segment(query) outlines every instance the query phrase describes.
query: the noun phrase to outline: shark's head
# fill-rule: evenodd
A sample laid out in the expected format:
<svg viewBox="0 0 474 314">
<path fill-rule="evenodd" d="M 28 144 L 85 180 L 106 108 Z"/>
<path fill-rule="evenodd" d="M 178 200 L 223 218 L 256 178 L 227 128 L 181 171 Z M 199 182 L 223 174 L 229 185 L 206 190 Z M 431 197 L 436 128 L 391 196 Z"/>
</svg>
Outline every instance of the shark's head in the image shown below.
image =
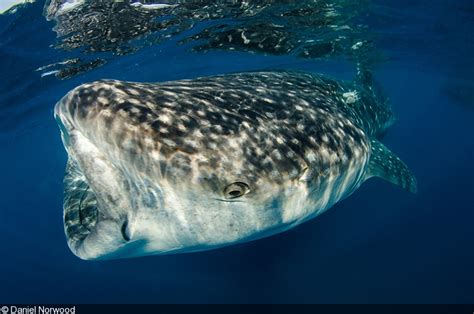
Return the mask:
<svg viewBox="0 0 474 314">
<path fill-rule="evenodd" d="M 183 81 L 173 84 L 144 84 L 113 81 L 100 81 L 80 86 L 73 90 L 56 105 L 55 114 L 69 158 L 65 180 L 64 222 L 69 246 L 76 255 L 84 259 L 119 258 L 173 252 L 185 252 L 209 249 L 262 237 L 285 230 L 321 212 L 343 196 L 349 185 L 354 186 L 362 173 L 358 170 L 340 177 L 342 165 L 330 165 L 331 160 L 317 157 L 306 145 L 303 130 L 300 135 L 290 134 L 291 125 L 276 124 L 271 118 L 274 112 L 265 117 L 237 103 L 243 96 L 239 92 L 217 95 L 213 92 L 218 86 L 212 82 L 204 85 L 199 82 Z M 313 167 L 315 162 L 326 163 L 326 167 Z M 345 167 L 357 168 L 346 160 Z"/>
</svg>

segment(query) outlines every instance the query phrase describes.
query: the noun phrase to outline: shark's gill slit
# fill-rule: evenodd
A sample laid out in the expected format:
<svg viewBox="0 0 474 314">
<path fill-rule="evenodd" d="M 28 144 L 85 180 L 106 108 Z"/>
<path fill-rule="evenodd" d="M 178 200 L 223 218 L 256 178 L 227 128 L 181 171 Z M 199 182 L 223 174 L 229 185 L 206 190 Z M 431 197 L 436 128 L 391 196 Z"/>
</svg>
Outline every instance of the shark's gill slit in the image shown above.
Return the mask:
<svg viewBox="0 0 474 314">
<path fill-rule="evenodd" d="M 85 225 L 87 217 L 86 213 L 84 213 L 82 205 L 86 203 L 84 201 L 86 198 L 88 190 L 89 192 L 90 186 L 89 188 L 88 184 L 81 196 L 81 198 L 79 202 L 78 212 L 79 216 L 79 220 L 81 225 Z M 87 229 L 87 226 L 86 227 Z"/>
<path fill-rule="evenodd" d="M 99 213 L 96 196 L 88 184 L 82 172 L 75 161 L 70 158 L 67 166 L 65 180 L 64 219 L 64 225 L 69 244 L 72 247 L 78 247 L 86 237 L 90 234 L 97 224 Z"/>
</svg>

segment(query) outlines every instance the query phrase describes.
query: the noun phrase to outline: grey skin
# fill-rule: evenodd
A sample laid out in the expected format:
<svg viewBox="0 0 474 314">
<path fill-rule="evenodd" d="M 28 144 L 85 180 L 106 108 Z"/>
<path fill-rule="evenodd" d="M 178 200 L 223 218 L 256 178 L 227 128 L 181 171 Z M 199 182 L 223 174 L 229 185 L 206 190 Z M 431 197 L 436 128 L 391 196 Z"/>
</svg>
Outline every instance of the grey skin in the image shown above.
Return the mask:
<svg viewBox="0 0 474 314">
<path fill-rule="evenodd" d="M 160 83 L 139 83 L 105 80 L 84 84 L 70 91 L 55 107 L 55 114 L 69 158 L 65 179 L 64 224 L 69 247 L 81 259 L 104 259 L 205 250 L 261 238 L 287 230 L 320 214 L 355 191 L 364 181 L 373 176 L 381 177 L 412 192 L 416 192 L 416 182 L 405 164 L 376 139 L 393 121 L 390 108 L 376 97 L 374 89 L 359 83 L 341 83 L 324 76 L 297 72 L 274 71 L 242 73 Z"/>
</svg>

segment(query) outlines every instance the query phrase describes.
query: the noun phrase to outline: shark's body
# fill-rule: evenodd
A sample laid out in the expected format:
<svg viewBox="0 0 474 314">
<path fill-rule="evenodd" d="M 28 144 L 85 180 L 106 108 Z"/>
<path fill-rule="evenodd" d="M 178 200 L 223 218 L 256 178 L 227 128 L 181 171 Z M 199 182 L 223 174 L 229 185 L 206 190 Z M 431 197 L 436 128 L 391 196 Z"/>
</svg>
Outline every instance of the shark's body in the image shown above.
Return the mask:
<svg viewBox="0 0 474 314">
<path fill-rule="evenodd" d="M 106 80 L 82 85 L 72 91 L 57 104 L 55 112 L 69 156 L 66 178 L 64 213 L 68 244 L 74 253 L 84 259 L 101 259 L 204 250 L 259 238 L 284 231 L 318 215 L 356 190 L 364 180 L 377 175 L 414 192 L 417 184 L 406 166 L 376 139 L 392 121 L 390 109 L 377 101 L 372 90 L 360 87 L 356 84 L 343 84 L 322 76 L 303 73 L 278 71 L 244 73 L 162 83 L 136 83 Z"/>
</svg>

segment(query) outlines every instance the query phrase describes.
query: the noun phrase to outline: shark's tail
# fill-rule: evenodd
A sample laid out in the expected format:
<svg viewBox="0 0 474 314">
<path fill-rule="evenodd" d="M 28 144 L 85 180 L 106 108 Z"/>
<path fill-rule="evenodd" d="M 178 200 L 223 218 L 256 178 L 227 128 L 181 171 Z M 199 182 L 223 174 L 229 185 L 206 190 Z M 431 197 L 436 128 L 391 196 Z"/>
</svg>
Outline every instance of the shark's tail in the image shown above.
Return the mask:
<svg viewBox="0 0 474 314">
<path fill-rule="evenodd" d="M 378 138 L 382 137 L 395 120 L 388 98 L 383 92 L 381 87 L 374 78 L 371 67 L 360 61 L 357 66 L 356 88 L 359 92 L 361 101 L 354 109 L 361 123 L 365 130 L 371 137 Z"/>
</svg>

